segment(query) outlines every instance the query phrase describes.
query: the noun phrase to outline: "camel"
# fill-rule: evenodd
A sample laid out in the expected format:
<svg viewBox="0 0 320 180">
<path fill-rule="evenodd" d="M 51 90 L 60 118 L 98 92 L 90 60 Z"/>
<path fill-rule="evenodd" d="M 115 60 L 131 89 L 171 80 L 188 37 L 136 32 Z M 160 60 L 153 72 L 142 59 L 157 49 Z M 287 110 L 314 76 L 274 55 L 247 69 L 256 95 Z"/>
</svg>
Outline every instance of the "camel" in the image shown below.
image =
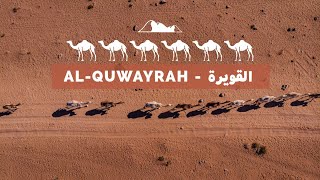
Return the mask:
<svg viewBox="0 0 320 180">
<path fill-rule="evenodd" d="M 192 41 L 197 47 L 198 48 L 204 51 L 204 61 L 206 61 L 206 55 L 207 57 L 207 61 L 210 61 L 209 56 L 209 51 L 215 51 L 216 53 L 216 57 L 217 55 L 216 62 L 218 59 L 220 54 L 220 61 L 222 61 L 222 58 L 221 49 L 220 45 L 211 40 L 210 40 L 206 43 L 204 43 L 201 47 L 198 42 L 199 41 Z"/>
<path fill-rule="evenodd" d="M 143 59 L 144 56 L 144 61 L 146 61 L 146 51 L 153 51 L 154 56 L 153 61 L 154 61 L 157 54 L 157 59 L 159 62 L 159 58 L 158 49 L 157 45 L 153 43 L 149 40 L 146 40 L 146 41 L 142 43 L 138 46 L 136 45 L 135 41 L 130 41 L 130 42 L 134 47 L 135 48 L 141 51 L 142 56 L 141 57 L 141 62 Z"/>
<path fill-rule="evenodd" d="M 223 103 L 215 101 L 210 101 L 212 102 L 208 102 L 205 106 L 204 108 L 215 108 L 223 104 L 225 104 L 229 102 L 230 101 L 221 102 Z"/>
<path fill-rule="evenodd" d="M 249 100 L 236 100 L 230 103 L 230 106 L 240 107 L 245 105 L 246 103 L 254 100 L 255 99 L 251 99 Z"/>
<path fill-rule="evenodd" d="M 161 43 L 163 43 L 166 48 L 173 51 L 173 60 L 171 61 L 174 61 L 176 55 L 176 61 L 178 61 L 178 56 L 177 52 L 180 51 L 184 51 L 185 53 L 185 62 L 187 59 L 187 57 L 189 57 L 189 61 L 191 61 L 191 56 L 189 52 L 189 48 L 190 49 L 188 45 L 180 40 L 177 40 L 176 42 L 169 46 L 166 41 L 161 41 Z"/>
<path fill-rule="evenodd" d="M 90 61 L 91 61 L 93 56 L 94 56 L 94 60 L 96 61 L 96 58 L 95 49 L 94 45 L 87 41 L 88 40 L 83 40 L 83 41 L 74 46 L 72 42 L 72 41 L 68 40 L 70 41 L 66 41 L 71 47 L 72 48 L 78 51 L 78 61 L 80 61 L 80 54 L 82 59 L 81 61 L 84 61 L 83 56 L 83 51 L 88 51 L 88 49 L 91 55 Z"/>
<path fill-rule="evenodd" d="M 298 97 L 302 95 L 303 94 L 295 92 L 292 92 L 282 95 L 282 98 L 289 99 Z"/>
<path fill-rule="evenodd" d="M 116 103 L 108 101 L 103 101 L 99 104 L 101 104 L 101 107 L 108 108 L 114 107 L 119 104 L 123 104 L 124 102 L 121 101 Z"/>
<path fill-rule="evenodd" d="M 108 50 L 110 54 L 109 59 L 110 62 L 112 57 L 113 57 L 113 61 L 115 61 L 115 56 L 114 52 L 120 50 L 122 54 L 122 58 L 121 61 L 123 61 L 125 55 L 126 57 L 126 61 L 128 61 L 128 56 L 126 52 L 126 48 L 127 49 L 125 45 L 119 41 L 118 40 L 114 40 L 113 42 L 106 46 L 102 40 L 97 42 L 100 44 L 101 44 L 101 45 L 104 49 Z"/>
<path fill-rule="evenodd" d="M 240 52 L 242 51 L 246 51 L 247 49 L 248 55 L 248 62 L 250 59 L 250 54 L 251 56 L 252 62 L 254 59 L 254 55 L 253 57 L 252 49 L 253 49 L 251 45 L 243 40 L 241 40 L 237 43 L 235 45 L 231 46 L 229 40 L 226 41 L 224 41 L 230 49 L 235 50 L 236 54 L 236 60 L 234 61 L 241 61 Z M 238 57 L 239 55 L 239 59 Z"/>
<path fill-rule="evenodd" d="M 258 106 L 263 103 L 268 103 L 273 101 L 277 98 L 275 96 L 271 96 L 265 95 L 267 96 L 264 96 L 258 99 L 252 104 L 257 105 L 258 105 Z"/>
<path fill-rule="evenodd" d="M 75 100 L 70 100 L 72 101 L 68 101 L 66 104 L 66 109 L 77 109 L 85 107 L 88 107 L 88 104 L 92 103 L 91 101 L 85 102 L 83 102 Z"/>
<path fill-rule="evenodd" d="M 17 107 L 21 105 L 21 103 L 17 103 L 19 104 L 7 104 L 3 106 L 3 109 L 5 109 L 9 112 L 13 112 L 17 110 L 19 107 Z"/>
<path fill-rule="evenodd" d="M 276 97 L 274 96 L 264 96 L 258 99 L 260 102 L 270 102 L 276 99 Z"/>
<path fill-rule="evenodd" d="M 200 106 L 200 104 L 198 100 L 198 104 L 194 105 L 190 104 L 178 104 L 173 108 L 174 110 L 177 109 L 182 109 L 183 111 L 189 109 L 194 108 L 192 107 Z"/>
<path fill-rule="evenodd" d="M 146 102 L 143 108 L 142 109 L 150 108 L 153 109 L 160 109 L 161 107 L 165 107 L 172 106 L 172 104 L 163 105 L 162 103 L 159 103 L 155 101 L 151 101 L 153 102 Z"/>
</svg>

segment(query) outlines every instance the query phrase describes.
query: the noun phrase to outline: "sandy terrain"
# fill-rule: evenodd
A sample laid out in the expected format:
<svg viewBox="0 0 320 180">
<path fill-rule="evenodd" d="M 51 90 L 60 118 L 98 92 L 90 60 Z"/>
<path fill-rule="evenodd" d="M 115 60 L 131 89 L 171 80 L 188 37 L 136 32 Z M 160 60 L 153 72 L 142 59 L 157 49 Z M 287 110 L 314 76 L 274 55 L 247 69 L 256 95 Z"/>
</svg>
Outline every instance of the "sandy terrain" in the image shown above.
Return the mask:
<svg viewBox="0 0 320 180">
<path fill-rule="evenodd" d="M 153 111 L 151 118 L 128 118 L 146 102 L 155 100 L 164 103 L 196 103 L 199 98 L 218 101 L 258 98 L 265 95 L 277 96 L 292 91 L 304 93 L 319 93 L 320 2 L 316 0 L 273 1 L 268 3 L 262 0 L 232 1 L 178 0 L 155 6 L 158 0 L 104 1 L 99 0 L 63 1 L 1 1 L 0 10 L 1 23 L 0 30 L 0 104 L 22 102 L 21 109 L 8 116 L 0 116 L 0 179 L 164 179 L 320 179 L 320 156 L 318 151 L 320 147 L 319 98 L 304 106 L 290 106 L 296 99 L 288 100 L 283 107 L 264 108 L 262 104 L 260 109 L 241 112 L 234 109 L 227 113 L 218 114 L 216 109 L 209 110 L 206 114 L 187 117 L 189 113 L 200 108 L 198 107 L 180 113 L 179 118 L 161 118 L 168 108 Z M 192 44 L 191 40 L 198 40 L 201 44 L 211 39 L 221 44 L 224 62 L 208 62 L 234 64 L 235 54 L 222 42 L 229 39 L 232 45 L 242 38 L 254 46 L 255 61 L 241 63 L 256 64 L 271 64 L 271 88 L 262 90 L 147 90 L 137 91 L 133 89 L 113 90 L 55 90 L 51 88 L 51 65 L 58 63 L 77 63 L 77 53 L 70 48 L 66 41 L 79 42 L 84 39 L 93 42 L 98 47 L 98 40 L 109 42 L 115 39 L 125 42 L 128 48 L 129 63 L 140 63 L 140 54 L 135 55 L 135 50 L 129 43 L 130 39 L 140 43 L 147 39 L 159 43 L 160 63 L 171 63 L 172 55 L 159 42 L 166 39 L 170 45 L 178 39 L 189 43 L 191 47 L 192 60 L 190 64 L 203 63 L 203 53 Z M 184 32 L 180 34 L 140 34 L 133 30 L 133 26 L 142 27 L 149 18 L 171 25 L 176 24 Z M 51 117 L 69 99 L 88 100 L 95 102 L 87 108 L 76 110 L 77 115 L 73 116 Z M 106 115 L 87 115 L 89 110 L 99 107 L 99 102 L 106 99 L 113 101 L 123 101 L 126 103 L 111 109 Z M 242 146 L 257 142 L 267 147 L 267 153 L 263 156 L 259 156 Z M 103 48 L 97 48 L 97 62 L 81 62 L 88 63 L 108 64 L 109 54 Z M 282 84 L 289 85 L 287 90 L 281 91 Z M 157 160 L 159 156 L 164 156 L 164 161 Z M 226 93 L 225 97 L 218 96 L 221 92 Z M 295 28 L 295 31 L 288 32 L 288 28 Z M 93 9 L 86 8 L 94 3 Z M 252 24 L 258 29 L 253 31 Z"/>
</svg>

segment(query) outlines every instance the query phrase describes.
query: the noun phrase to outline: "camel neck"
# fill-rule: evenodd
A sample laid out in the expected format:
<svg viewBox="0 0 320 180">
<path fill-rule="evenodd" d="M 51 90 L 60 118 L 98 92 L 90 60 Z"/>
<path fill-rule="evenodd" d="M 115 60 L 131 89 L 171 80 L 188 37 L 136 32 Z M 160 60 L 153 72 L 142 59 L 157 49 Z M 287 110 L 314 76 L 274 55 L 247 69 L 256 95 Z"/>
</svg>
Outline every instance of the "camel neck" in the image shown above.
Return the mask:
<svg viewBox="0 0 320 180">
<path fill-rule="evenodd" d="M 226 43 L 229 48 L 231 49 L 235 49 L 234 46 L 231 45 L 230 42 L 228 42 Z"/>
<path fill-rule="evenodd" d="M 78 47 L 73 45 L 72 41 L 71 43 L 70 41 L 69 44 L 73 49 L 77 49 Z"/>
<path fill-rule="evenodd" d="M 132 42 L 132 44 L 136 49 L 140 49 L 140 46 L 137 46 L 135 42 Z"/>
<path fill-rule="evenodd" d="M 197 48 L 202 49 L 204 49 L 203 46 L 199 45 L 198 41 L 197 43 L 196 41 L 195 44 L 197 47 Z"/>
<path fill-rule="evenodd" d="M 168 45 L 167 42 L 163 42 L 164 46 L 168 49 L 172 49 L 171 46 Z"/>
</svg>

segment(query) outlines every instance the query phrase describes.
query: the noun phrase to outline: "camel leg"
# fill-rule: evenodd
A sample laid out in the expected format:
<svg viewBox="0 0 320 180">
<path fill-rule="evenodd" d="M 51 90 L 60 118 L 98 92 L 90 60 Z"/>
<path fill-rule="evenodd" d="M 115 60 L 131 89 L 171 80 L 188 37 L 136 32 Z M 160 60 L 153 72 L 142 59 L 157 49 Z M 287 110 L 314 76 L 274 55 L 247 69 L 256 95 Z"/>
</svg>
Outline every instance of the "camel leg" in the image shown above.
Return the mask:
<svg viewBox="0 0 320 180">
<path fill-rule="evenodd" d="M 112 51 L 113 57 L 113 61 L 115 61 L 115 55 L 114 50 Z"/>
<path fill-rule="evenodd" d="M 187 51 L 189 57 L 189 61 L 191 61 L 191 56 L 189 52 L 189 48 Z"/>
<path fill-rule="evenodd" d="M 156 57 L 155 53 L 155 52 L 156 51 L 152 50 L 154 56 L 153 57 L 153 62 L 155 59 L 155 55 Z"/>
<path fill-rule="evenodd" d="M 186 50 L 184 50 L 185 56 L 185 62 L 187 59 L 187 54 Z"/>
<path fill-rule="evenodd" d="M 222 61 L 222 54 L 220 50 L 219 51 L 220 57 L 220 61 Z"/>
<path fill-rule="evenodd" d="M 143 60 L 143 56 L 144 56 L 142 49 L 141 51 L 141 62 Z"/>
<path fill-rule="evenodd" d="M 144 54 L 145 58 L 144 61 L 147 61 L 146 56 L 146 50 L 144 50 Z"/>
<path fill-rule="evenodd" d="M 128 61 L 128 56 L 125 50 L 124 52 L 126 57 L 126 61 Z"/>
<path fill-rule="evenodd" d="M 81 50 L 81 54 L 82 60 L 80 61 L 84 61 L 83 56 L 83 52 Z"/>
<path fill-rule="evenodd" d="M 241 61 L 241 56 L 240 47 L 238 50 L 239 61 Z"/>
<path fill-rule="evenodd" d="M 207 55 L 205 50 L 204 53 L 204 61 L 206 61 L 206 55 Z"/>
<path fill-rule="evenodd" d="M 156 51 L 157 57 L 157 61 L 159 61 L 159 54 L 157 50 Z"/>
<path fill-rule="evenodd" d="M 90 61 L 92 61 L 93 54 L 92 53 L 91 49 L 89 49 L 90 55 Z"/>
<path fill-rule="evenodd" d="M 111 57 L 112 55 L 111 51 L 109 51 L 109 61 L 111 61 Z"/>
<path fill-rule="evenodd" d="M 208 51 L 207 49 L 207 58 L 208 56 L 207 61 L 210 61 L 209 49 Z"/>
<path fill-rule="evenodd" d="M 178 60 L 178 55 L 177 51 L 175 51 L 176 59 L 177 62 Z"/>
<path fill-rule="evenodd" d="M 218 60 L 219 56 L 218 52 L 219 51 L 215 50 L 217 58 L 216 57 L 216 62 Z"/>
<path fill-rule="evenodd" d="M 122 57 L 121 61 L 123 61 L 124 57 L 124 53 L 122 49 L 121 48 Z"/>
<path fill-rule="evenodd" d="M 80 51 L 78 51 L 78 61 L 80 61 L 80 55 L 81 57 L 80 52 Z"/>
<path fill-rule="evenodd" d="M 238 52 L 236 51 L 235 50 L 236 54 L 236 58 L 235 61 L 239 60 L 238 59 L 237 54 L 238 56 Z"/>
<path fill-rule="evenodd" d="M 250 53 L 248 49 L 247 48 L 248 57 L 247 61 L 251 60 L 250 59 Z"/>
<path fill-rule="evenodd" d="M 124 48 L 121 49 L 121 50 L 123 54 L 124 56 L 125 54 L 126 60 L 127 61 L 128 61 L 128 57 L 125 46 Z"/>
<path fill-rule="evenodd" d="M 254 56 L 252 52 L 252 49 L 250 49 L 250 50 L 252 61 L 254 61 Z"/>
<path fill-rule="evenodd" d="M 95 62 L 96 60 L 96 54 L 94 50 L 95 49 L 92 50 L 94 57 Z"/>
<path fill-rule="evenodd" d="M 174 61 L 175 56 L 175 52 L 173 51 L 172 50 L 173 57 L 172 61 Z"/>
</svg>

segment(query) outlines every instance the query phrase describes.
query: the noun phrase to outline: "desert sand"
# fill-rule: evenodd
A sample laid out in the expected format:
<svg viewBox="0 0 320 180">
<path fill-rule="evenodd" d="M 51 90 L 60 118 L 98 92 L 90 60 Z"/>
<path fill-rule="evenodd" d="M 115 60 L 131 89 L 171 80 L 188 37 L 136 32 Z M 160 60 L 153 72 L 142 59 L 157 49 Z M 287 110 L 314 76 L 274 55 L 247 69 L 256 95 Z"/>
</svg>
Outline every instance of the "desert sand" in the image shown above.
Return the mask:
<svg viewBox="0 0 320 180">
<path fill-rule="evenodd" d="M 198 109 L 197 107 L 181 112 L 178 118 L 159 118 L 160 114 L 171 108 L 163 108 L 153 111 L 151 117 L 128 118 L 129 114 L 143 107 L 144 103 L 153 100 L 166 104 L 190 103 L 194 104 L 202 97 L 206 102 L 257 98 L 267 95 L 277 96 L 293 91 L 303 93 L 319 93 L 320 1 L 314 0 L 270 1 L 221 1 L 190 0 L 168 1 L 160 5 L 158 0 L 86 1 L 51 1 L 47 0 L 23 1 L 1 1 L 0 12 L 1 21 L 0 30 L 0 105 L 22 102 L 21 107 L 11 115 L 0 117 L 0 179 L 253 179 L 320 179 L 320 147 L 319 98 L 304 106 L 294 106 L 290 104 L 298 98 L 286 101 L 283 107 L 261 108 L 240 113 L 235 109 L 223 114 L 212 114 L 217 108 L 210 109 L 206 114 L 187 117 L 188 113 Z M 234 64 L 235 53 L 222 42 L 228 40 L 233 44 L 243 39 L 254 46 L 255 62 L 240 62 L 250 64 L 269 64 L 271 68 L 271 84 L 269 89 L 257 90 L 189 90 L 185 89 L 171 90 L 148 90 L 136 91 L 132 89 L 106 90 L 102 89 L 82 90 L 51 89 L 51 65 L 62 63 L 69 64 L 86 63 L 109 64 L 109 53 L 102 48 L 96 48 L 97 62 L 77 62 L 77 53 L 65 42 L 71 40 L 75 43 L 86 39 L 99 47 L 97 41 L 102 40 L 108 43 L 115 39 L 127 43 L 129 59 L 127 63 L 140 63 L 140 56 L 129 43 L 130 39 L 140 43 L 147 39 L 158 43 L 161 56 L 160 63 L 182 63 Z M 191 46 L 192 62 L 171 62 L 172 53 L 159 43 L 164 39 L 170 44 L 179 39 L 187 42 Z M 223 62 L 203 62 L 203 53 L 192 44 L 192 40 L 197 40 L 202 44 L 211 38 L 222 46 Z M 133 30 L 142 27 L 149 18 L 169 25 L 176 24 L 184 32 L 177 34 L 140 34 Z M 53 113 L 71 99 L 94 102 L 87 107 L 77 110 L 75 116 L 52 117 Z M 104 115 L 85 115 L 89 111 L 99 107 L 101 101 L 106 99 L 115 102 L 124 101 L 125 103 L 112 108 Z M 254 141 L 267 147 L 267 153 L 261 157 L 257 155 L 250 149 L 245 149 L 244 144 L 251 145 Z M 281 85 L 289 85 L 285 91 L 281 90 Z M 225 93 L 226 97 L 219 97 L 219 93 Z M 163 155 L 164 161 L 157 160 Z M 120 54 L 116 54 L 119 60 Z"/>
</svg>

